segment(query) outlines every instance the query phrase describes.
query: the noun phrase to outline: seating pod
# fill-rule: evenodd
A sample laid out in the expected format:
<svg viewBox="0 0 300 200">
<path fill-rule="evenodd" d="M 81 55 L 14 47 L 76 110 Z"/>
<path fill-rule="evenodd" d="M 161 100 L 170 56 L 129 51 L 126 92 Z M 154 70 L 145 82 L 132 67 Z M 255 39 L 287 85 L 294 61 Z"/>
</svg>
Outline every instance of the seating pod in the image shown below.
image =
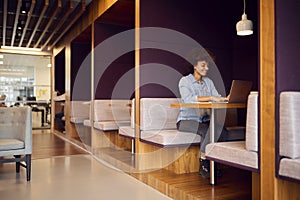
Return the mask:
<svg viewBox="0 0 300 200">
<path fill-rule="evenodd" d="M 93 138 L 92 145 L 94 149 L 107 148 L 118 148 L 123 149 L 127 151 L 131 151 L 131 141 L 126 139 L 119 136 L 118 131 L 120 126 L 130 126 L 130 110 L 131 100 L 114 99 L 110 100 L 94 100 L 94 116 L 93 129 L 95 134 Z M 84 121 L 87 126 L 89 121 Z"/>
<path fill-rule="evenodd" d="M 300 182 L 300 136 L 299 132 L 300 128 L 300 92 L 282 92 L 280 95 L 279 129 L 279 153 L 280 157 L 279 168 L 279 175 L 283 178 L 289 179 L 293 181 Z"/>
<path fill-rule="evenodd" d="M 142 98 L 140 101 L 140 142 L 138 146 L 136 159 L 140 170 L 147 169 L 165 168 L 179 174 L 194 172 L 198 171 L 199 167 L 199 150 L 200 136 L 189 132 L 181 132 L 176 129 L 176 123 L 179 112 L 179 108 L 171 108 L 170 104 L 179 103 L 180 100 L 176 98 Z"/>
<path fill-rule="evenodd" d="M 84 120 L 88 120 L 90 116 L 90 102 L 88 101 L 71 101 L 70 104 L 70 119 L 71 125 L 69 131 L 70 131 L 69 135 L 74 138 L 78 138 L 84 144 L 90 147 L 91 145 L 91 130 L 85 126 L 84 125 Z"/>
<path fill-rule="evenodd" d="M 254 172 L 259 172 L 258 159 L 258 92 L 251 92 L 248 97 L 247 106 L 246 132 L 246 141 L 221 142 L 217 142 L 208 144 L 205 151 L 207 159 L 228 165 L 247 170 Z"/>
</svg>

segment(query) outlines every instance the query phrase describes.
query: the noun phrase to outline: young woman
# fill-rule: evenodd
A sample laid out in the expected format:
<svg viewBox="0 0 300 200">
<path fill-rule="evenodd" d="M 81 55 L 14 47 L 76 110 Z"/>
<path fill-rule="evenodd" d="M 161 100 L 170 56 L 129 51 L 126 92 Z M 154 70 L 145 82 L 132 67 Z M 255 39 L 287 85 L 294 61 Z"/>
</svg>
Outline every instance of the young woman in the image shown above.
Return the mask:
<svg viewBox="0 0 300 200">
<path fill-rule="evenodd" d="M 216 89 L 212 80 L 206 76 L 209 69 L 209 62 L 212 60 L 208 53 L 204 50 L 197 50 L 199 51 L 194 51 L 190 60 L 190 61 L 193 66 L 193 73 L 190 74 L 181 78 L 179 82 L 179 89 L 181 97 L 182 103 L 202 102 L 213 101 L 217 102 L 222 101 L 227 101 L 229 97 L 221 97 L 221 96 Z M 201 136 L 200 151 L 200 165 L 199 174 L 208 179 L 210 174 L 209 171 L 210 167 L 209 165 L 209 161 L 205 159 L 205 146 L 210 142 L 209 131 L 209 127 L 210 119 L 209 110 L 203 109 L 185 108 L 181 108 L 177 121 L 177 130 L 187 132 L 192 132 Z M 217 126 L 215 138 L 219 138 L 218 142 L 219 141 L 224 141 L 226 136 L 227 132 L 223 127 Z M 217 175 L 221 176 L 221 172 L 218 168 Z"/>
</svg>

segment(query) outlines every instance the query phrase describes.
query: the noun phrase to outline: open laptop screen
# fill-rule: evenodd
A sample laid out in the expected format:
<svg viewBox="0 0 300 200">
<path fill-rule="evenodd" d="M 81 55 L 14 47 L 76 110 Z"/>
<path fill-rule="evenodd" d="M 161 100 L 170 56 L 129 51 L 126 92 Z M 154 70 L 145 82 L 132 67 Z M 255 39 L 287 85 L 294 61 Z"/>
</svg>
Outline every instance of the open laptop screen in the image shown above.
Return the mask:
<svg viewBox="0 0 300 200">
<path fill-rule="evenodd" d="M 251 81 L 239 80 L 233 80 L 231 86 L 230 92 L 230 96 L 228 102 L 232 102 L 236 103 L 247 102 L 248 95 L 249 95 L 252 88 L 252 83 Z"/>
</svg>

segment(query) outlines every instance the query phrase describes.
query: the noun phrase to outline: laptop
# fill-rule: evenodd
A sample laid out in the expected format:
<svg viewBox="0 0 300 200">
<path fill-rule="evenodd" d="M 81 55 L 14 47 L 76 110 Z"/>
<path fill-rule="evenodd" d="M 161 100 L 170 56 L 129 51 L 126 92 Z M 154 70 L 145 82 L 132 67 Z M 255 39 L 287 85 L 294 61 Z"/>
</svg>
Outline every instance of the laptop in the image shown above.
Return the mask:
<svg viewBox="0 0 300 200">
<path fill-rule="evenodd" d="M 228 102 L 232 103 L 242 103 L 247 102 L 248 96 L 249 95 L 252 88 L 252 83 L 251 81 L 239 80 L 233 80 L 231 86 L 231 87 L 230 91 L 229 96 L 230 94 Z"/>
</svg>

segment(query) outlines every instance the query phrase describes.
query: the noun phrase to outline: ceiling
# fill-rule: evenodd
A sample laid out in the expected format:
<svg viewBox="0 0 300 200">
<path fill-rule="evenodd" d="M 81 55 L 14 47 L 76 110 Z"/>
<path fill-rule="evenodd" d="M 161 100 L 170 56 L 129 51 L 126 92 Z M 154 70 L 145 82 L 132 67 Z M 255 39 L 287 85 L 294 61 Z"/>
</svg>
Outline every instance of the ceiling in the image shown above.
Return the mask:
<svg viewBox="0 0 300 200">
<path fill-rule="evenodd" d="M 46 51 L 50 51 L 61 38 L 79 18 L 83 14 L 86 9 L 86 6 L 93 0 L 0 0 L 0 35 L 1 49 L 8 48 L 37 48 Z"/>
</svg>

